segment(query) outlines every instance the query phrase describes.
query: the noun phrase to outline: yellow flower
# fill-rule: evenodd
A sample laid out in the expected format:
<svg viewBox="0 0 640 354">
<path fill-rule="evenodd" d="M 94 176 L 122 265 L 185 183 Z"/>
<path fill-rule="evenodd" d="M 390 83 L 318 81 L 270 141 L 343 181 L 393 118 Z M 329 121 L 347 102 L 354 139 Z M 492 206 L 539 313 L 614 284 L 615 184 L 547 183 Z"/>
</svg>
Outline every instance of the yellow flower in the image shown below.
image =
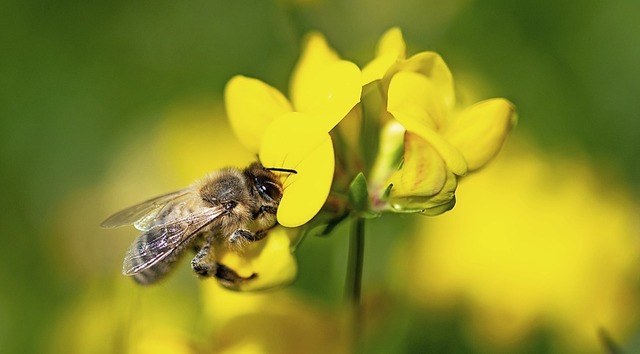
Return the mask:
<svg viewBox="0 0 640 354">
<path fill-rule="evenodd" d="M 329 194 L 335 166 L 333 146 L 329 133 L 349 112 L 360 101 L 361 87 L 361 72 L 355 64 L 340 59 L 319 33 L 313 33 L 308 36 L 303 52 L 291 78 L 291 102 L 279 91 L 261 81 L 243 76 L 236 76 L 230 80 L 225 89 L 225 102 L 231 126 L 245 147 L 258 155 L 261 162 L 265 167 L 292 169 L 297 174 L 281 173 L 285 191 L 279 206 L 277 217 L 280 224 L 287 227 L 297 227 L 309 221 L 321 208 Z"/>
<path fill-rule="evenodd" d="M 406 128 L 402 166 L 391 175 L 378 175 L 376 179 L 387 179 L 383 186 L 392 186 L 390 190 L 385 190 L 385 198 L 394 210 L 402 212 L 422 211 L 430 215 L 439 214 L 453 207 L 458 177 L 480 168 L 493 158 L 501 148 L 507 134 L 516 122 L 515 107 L 508 101 L 501 98 L 486 100 L 461 110 L 456 109 L 453 77 L 448 67 L 439 55 L 433 52 L 421 52 L 405 60 L 405 46 L 400 31 L 395 28 L 388 31 L 380 41 L 375 59 L 363 69 L 364 83 L 377 82 L 386 100 L 386 112 Z M 381 135 L 381 144 L 386 143 L 387 136 Z"/>
</svg>

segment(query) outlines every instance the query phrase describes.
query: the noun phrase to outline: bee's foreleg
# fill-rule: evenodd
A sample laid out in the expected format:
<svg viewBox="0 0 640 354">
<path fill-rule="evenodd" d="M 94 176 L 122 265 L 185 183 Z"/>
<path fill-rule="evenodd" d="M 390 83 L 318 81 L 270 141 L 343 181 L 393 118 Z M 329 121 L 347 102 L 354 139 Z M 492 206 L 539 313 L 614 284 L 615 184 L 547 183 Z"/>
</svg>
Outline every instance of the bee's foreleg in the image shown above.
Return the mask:
<svg viewBox="0 0 640 354">
<path fill-rule="evenodd" d="M 267 205 L 263 205 L 254 213 L 253 218 L 255 219 L 259 218 L 262 214 L 271 214 L 275 215 L 277 212 L 277 208 L 272 206 Z"/>
<path fill-rule="evenodd" d="M 213 255 L 211 243 L 207 241 L 200 249 L 195 256 L 191 262 L 191 266 L 195 273 L 201 276 L 211 276 L 215 274 L 216 270 L 215 261 L 211 259 Z"/>
</svg>

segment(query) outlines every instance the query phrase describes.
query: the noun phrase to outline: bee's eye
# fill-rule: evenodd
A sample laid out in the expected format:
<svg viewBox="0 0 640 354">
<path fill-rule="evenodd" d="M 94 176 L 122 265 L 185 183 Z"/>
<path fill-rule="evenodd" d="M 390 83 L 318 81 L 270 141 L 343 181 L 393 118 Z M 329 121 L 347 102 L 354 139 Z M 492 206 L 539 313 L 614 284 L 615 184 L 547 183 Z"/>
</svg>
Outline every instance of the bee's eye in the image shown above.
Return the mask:
<svg viewBox="0 0 640 354">
<path fill-rule="evenodd" d="M 280 188 L 274 183 L 269 181 L 256 181 L 257 186 L 258 190 L 262 197 L 276 201 L 280 200 L 282 196 Z"/>
</svg>

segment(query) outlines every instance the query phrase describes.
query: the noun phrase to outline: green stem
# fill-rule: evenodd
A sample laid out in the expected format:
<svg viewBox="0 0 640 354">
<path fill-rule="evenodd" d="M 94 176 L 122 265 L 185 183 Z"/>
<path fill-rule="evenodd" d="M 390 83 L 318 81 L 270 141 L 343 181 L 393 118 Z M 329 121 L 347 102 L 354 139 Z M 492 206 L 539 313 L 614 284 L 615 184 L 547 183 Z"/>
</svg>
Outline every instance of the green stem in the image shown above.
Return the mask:
<svg viewBox="0 0 640 354">
<path fill-rule="evenodd" d="M 362 280 L 364 253 L 364 245 L 365 219 L 357 216 L 352 219 L 352 224 L 350 238 L 347 272 L 345 287 L 345 291 L 346 299 L 351 307 L 352 317 L 351 321 L 354 347 L 357 347 L 359 341 L 362 328 L 362 319 L 361 296 Z"/>
</svg>

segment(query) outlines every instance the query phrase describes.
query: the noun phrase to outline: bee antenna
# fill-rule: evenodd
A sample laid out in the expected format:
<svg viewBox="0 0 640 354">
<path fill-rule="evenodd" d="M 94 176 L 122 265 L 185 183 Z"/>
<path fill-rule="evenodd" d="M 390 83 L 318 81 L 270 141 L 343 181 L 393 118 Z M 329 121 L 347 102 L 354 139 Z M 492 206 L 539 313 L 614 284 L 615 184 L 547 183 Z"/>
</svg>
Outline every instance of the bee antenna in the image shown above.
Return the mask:
<svg viewBox="0 0 640 354">
<path fill-rule="evenodd" d="M 293 169 L 279 168 L 266 168 L 266 170 L 278 172 L 282 172 L 286 173 L 297 174 L 297 171 Z"/>
</svg>

